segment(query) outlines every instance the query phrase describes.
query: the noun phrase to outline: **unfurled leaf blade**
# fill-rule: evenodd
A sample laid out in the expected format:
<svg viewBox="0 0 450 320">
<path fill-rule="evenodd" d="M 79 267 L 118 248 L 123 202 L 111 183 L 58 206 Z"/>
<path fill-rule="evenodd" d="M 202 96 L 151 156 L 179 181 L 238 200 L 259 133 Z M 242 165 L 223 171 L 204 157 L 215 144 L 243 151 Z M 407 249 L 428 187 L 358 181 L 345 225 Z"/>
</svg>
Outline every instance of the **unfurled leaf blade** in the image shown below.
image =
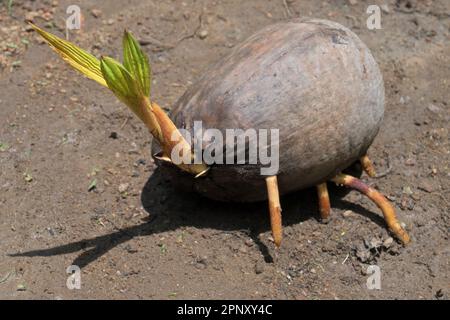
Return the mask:
<svg viewBox="0 0 450 320">
<path fill-rule="evenodd" d="M 105 79 L 104 80 L 100 66 L 100 61 L 96 57 L 82 49 L 71 43 L 41 29 L 35 25 L 30 23 L 34 30 L 39 33 L 54 50 L 66 61 L 74 68 L 89 78 L 104 86 L 107 86 Z"/>
<path fill-rule="evenodd" d="M 109 88 L 116 96 L 120 100 L 124 103 L 142 119 L 142 113 L 140 109 L 140 100 L 143 98 L 142 93 L 137 82 L 124 66 L 123 66 L 117 61 L 109 57 L 102 57 L 100 64 L 103 76 Z"/>
<path fill-rule="evenodd" d="M 144 94 L 148 97 L 150 95 L 151 75 L 151 70 L 148 58 L 141 48 L 139 44 L 129 32 L 125 30 L 123 40 L 123 44 L 124 66 L 136 80 L 139 84 L 140 88 Z"/>
</svg>

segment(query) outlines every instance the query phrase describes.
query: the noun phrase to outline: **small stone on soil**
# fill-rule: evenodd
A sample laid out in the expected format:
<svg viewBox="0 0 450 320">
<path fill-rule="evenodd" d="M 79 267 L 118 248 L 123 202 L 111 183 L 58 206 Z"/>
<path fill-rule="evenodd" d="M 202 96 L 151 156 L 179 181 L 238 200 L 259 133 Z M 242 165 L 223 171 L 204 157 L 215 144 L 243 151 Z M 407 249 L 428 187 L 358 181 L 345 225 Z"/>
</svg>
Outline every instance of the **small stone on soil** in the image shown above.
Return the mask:
<svg viewBox="0 0 450 320">
<path fill-rule="evenodd" d="M 347 210 L 342 213 L 343 217 L 347 218 L 353 215 L 353 212 L 351 210 Z"/>
<path fill-rule="evenodd" d="M 27 289 L 25 285 L 21 284 L 20 284 L 18 285 L 17 286 L 17 291 L 26 291 Z"/>
<path fill-rule="evenodd" d="M 133 171 L 132 175 L 131 176 L 135 178 L 140 176 L 140 173 L 137 171 Z"/>
<path fill-rule="evenodd" d="M 265 266 L 263 262 L 259 261 L 257 263 L 256 261 L 255 268 L 255 272 L 256 274 L 260 274 L 264 272 Z"/>
<path fill-rule="evenodd" d="M 390 12 L 389 6 L 386 4 L 382 4 L 380 7 L 383 12 L 387 14 L 391 13 Z"/>
<path fill-rule="evenodd" d="M 138 159 L 137 162 L 138 165 L 145 165 L 146 164 L 146 160 L 144 159 Z"/>
<path fill-rule="evenodd" d="M 392 237 L 389 237 L 383 241 L 383 247 L 387 249 L 391 247 L 393 243 L 393 241 L 394 241 Z"/>
<path fill-rule="evenodd" d="M 253 245 L 253 240 L 251 239 L 249 239 L 245 241 L 245 245 L 249 247 L 252 247 Z"/>
<path fill-rule="evenodd" d="M 201 30 L 198 35 L 199 35 L 199 38 L 203 40 L 204 39 L 208 36 L 208 31 L 206 30 Z"/>
<path fill-rule="evenodd" d="M 411 191 L 411 187 L 407 186 L 405 186 L 402 191 L 403 193 L 409 195 L 413 194 L 412 189 Z"/>
<path fill-rule="evenodd" d="M 201 257 L 196 260 L 195 268 L 196 267 L 198 269 L 203 270 L 207 268 L 207 258 L 205 257 Z"/>
<path fill-rule="evenodd" d="M 427 109 L 433 113 L 437 114 L 440 113 L 441 109 L 437 106 L 432 104 L 428 106 Z"/>
<path fill-rule="evenodd" d="M 102 11 L 98 9 L 93 9 L 92 8 L 91 13 L 95 18 L 97 18 L 101 17 L 102 13 Z"/>
<path fill-rule="evenodd" d="M 123 193 L 127 191 L 129 187 L 129 184 L 127 183 L 122 183 L 124 184 L 120 184 L 118 189 L 120 193 Z"/>
<path fill-rule="evenodd" d="M 419 189 L 428 193 L 432 193 L 434 190 L 433 186 L 427 181 L 423 181 L 419 184 L 418 189 Z"/>
</svg>

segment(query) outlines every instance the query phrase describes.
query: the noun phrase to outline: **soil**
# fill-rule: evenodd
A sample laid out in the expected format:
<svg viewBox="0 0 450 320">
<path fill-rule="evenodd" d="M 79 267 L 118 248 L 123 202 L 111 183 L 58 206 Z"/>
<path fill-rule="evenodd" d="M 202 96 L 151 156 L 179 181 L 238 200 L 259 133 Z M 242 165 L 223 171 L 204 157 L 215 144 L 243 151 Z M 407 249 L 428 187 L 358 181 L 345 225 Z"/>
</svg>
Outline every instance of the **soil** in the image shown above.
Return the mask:
<svg viewBox="0 0 450 320">
<path fill-rule="evenodd" d="M 61 36 L 65 35 L 66 8 L 75 1 L 13 1 L 8 11 L 6 0 L 0 4 L 0 298 L 5 299 L 155 299 L 232 298 L 243 299 L 448 299 L 450 295 L 450 249 L 449 245 L 450 199 L 449 135 L 450 5 L 449 1 L 372 1 L 381 6 L 381 30 L 368 30 L 366 24 L 368 3 L 364 1 L 237 0 L 219 1 L 196 0 L 172 1 L 111 0 L 107 1 L 77 0 L 84 18 L 81 31 L 69 31 L 69 39 L 97 55 L 121 56 L 121 34 L 126 27 L 145 43 L 144 49 L 151 59 L 153 71 L 152 98 L 168 109 L 194 80 L 245 38 L 266 25 L 298 16 L 330 19 L 349 27 L 368 45 L 382 70 L 386 89 L 386 112 L 382 128 L 369 152 L 380 175 L 375 179 L 363 178 L 370 185 L 383 191 L 394 204 L 413 241 L 406 248 L 390 238 L 379 210 L 370 201 L 353 191 L 340 198 L 337 188 L 332 191 L 332 220 L 327 224 L 320 224 L 314 190 L 306 190 L 283 197 L 284 241 L 278 250 L 271 241 L 267 205 L 263 203 L 242 205 L 217 203 L 196 195 L 175 190 L 154 165 L 150 152 L 151 137 L 146 129 L 111 93 L 73 71 L 50 50 L 24 22 L 28 18 Z M 381 273 L 381 290 L 371 290 L 366 286 L 368 265 L 379 265 Z M 81 266 L 81 290 L 69 290 L 66 285 L 69 265 Z"/>
</svg>

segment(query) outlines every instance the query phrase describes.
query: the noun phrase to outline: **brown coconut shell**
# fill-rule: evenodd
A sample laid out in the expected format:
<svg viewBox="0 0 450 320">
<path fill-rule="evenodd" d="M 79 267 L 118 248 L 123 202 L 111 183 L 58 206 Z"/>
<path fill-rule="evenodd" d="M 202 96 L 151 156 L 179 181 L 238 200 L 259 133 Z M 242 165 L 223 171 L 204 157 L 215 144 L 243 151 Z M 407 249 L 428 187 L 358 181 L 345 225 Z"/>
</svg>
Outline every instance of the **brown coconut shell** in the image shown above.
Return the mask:
<svg viewBox="0 0 450 320">
<path fill-rule="evenodd" d="M 196 83 L 192 85 L 173 107 L 170 115 L 178 128 L 193 130 L 194 121 L 202 121 L 203 129 L 214 128 L 221 130 L 225 136 L 225 129 L 279 129 L 279 164 L 278 181 L 281 194 L 309 187 L 330 179 L 364 155 L 378 133 L 384 113 L 384 88 L 382 76 L 378 66 L 367 46 L 349 29 L 337 23 L 324 20 L 304 20 L 300 19 L 271 25 L 261 30 L 233 49 L 230 54 L 210 68 Z M 183 185 L 213 199 L 228 201 L 257 201 L 266 199 L 265 176 L 261 176 L 261 165 L 242 164 L 238 165 L 213 165 L 209 173 L 204 177 L 196 179 L 173 166 L 157 161 L 162 170 L 169 174 L 174 183 Z M 152 151 L 159 151 L 156 145 Z"/>
</svg>

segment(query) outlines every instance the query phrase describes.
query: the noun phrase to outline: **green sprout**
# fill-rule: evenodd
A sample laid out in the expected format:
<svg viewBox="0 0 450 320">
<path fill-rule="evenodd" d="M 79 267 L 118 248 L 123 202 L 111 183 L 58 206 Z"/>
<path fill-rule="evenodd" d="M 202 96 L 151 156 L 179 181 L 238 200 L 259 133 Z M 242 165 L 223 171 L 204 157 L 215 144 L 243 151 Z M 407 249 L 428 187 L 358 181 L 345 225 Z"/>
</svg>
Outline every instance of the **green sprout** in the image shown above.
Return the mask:
<svg viewBox="0 0 450 320">
<path fill-rule="evenodd" d="M 30 24 L 62 58 L 78 71 L 101 85 L 110 89 L 117 98 L 125 104 L 144 122 L 163 150 L 161 157 L 171 162 L 170 157 L 173 148 L 179 144 L 182 151 L 193 156 L 191 145 L 186 141 L 177 128 L 160 106 L 150 100 L 151 70 L 148 59 L 131 33 L 125 30 L 123 38 L 123 64 L 113 58 L 103 56 L 99 59 L 68 41 L 60 38 L 30 23 Z M 198 176 L 202 175 L 208 171 L 208 166 L 204 164 L 177 164 L 178 168 Z"/>
</svg>

